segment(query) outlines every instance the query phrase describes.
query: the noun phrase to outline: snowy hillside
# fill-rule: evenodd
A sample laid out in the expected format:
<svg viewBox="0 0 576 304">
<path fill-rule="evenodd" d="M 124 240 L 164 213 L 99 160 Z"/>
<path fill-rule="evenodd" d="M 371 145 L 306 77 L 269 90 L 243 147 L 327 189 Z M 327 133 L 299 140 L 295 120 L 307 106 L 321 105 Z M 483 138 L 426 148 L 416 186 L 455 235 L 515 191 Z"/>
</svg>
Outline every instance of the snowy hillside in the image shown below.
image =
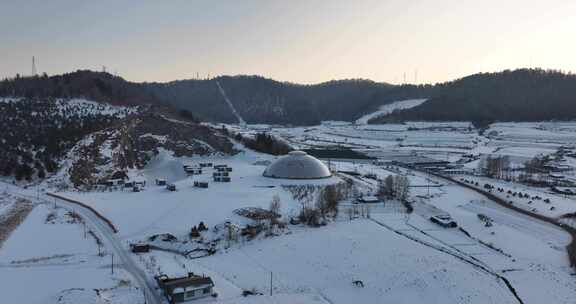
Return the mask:
<svg viewBox="0 0 576 304">
<path fill-rule="evenodd" d="M 69 185 L 83 189 L 92 189 L 100 185 L 108 179 L 127 178 L 144 168 L 156 155 L 163 154 L 173 155 L 177 157 L 206 156 L 226 155 L 236 153 L 231 142 L 217 130 L 198 124 L 166 118 L 165 116 L 149 113 L 144 113 L 121 121 L 115 126 L 90 134 L 77 143 L 68 153 L 62 164 L 59 174 L 48 180 L 49 185 L 57 185 L 61 188 Z"/>
<path fill-rule="evenodd" d="M 57 170 L 59 163 L 73 145 L 79 140 L 92 133 L 111 126 L 131 115 L 135 115 L 142 110 L 135 107 L 112 106 L 83 99 L 59 99 L 49 98 L 43 99 L 15 97 L 1 99 L 0 106 L 0 130 L 0 175 L 14 177 L 18 181 L 24 181 L 29 182 L 36 179 L 42 179 Z"/>
</svg>

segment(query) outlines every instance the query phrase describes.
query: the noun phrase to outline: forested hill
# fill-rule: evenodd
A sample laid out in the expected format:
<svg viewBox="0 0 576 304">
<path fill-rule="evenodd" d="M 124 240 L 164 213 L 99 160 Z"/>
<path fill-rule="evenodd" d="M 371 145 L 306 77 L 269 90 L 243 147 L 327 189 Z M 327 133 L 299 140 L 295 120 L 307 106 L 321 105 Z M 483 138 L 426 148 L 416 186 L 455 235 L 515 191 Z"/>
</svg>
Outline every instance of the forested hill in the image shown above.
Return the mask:
<svg viewBox="0 0 576 304">
<path fill-rule="evenodd" d="M 236 118 L 220 92 L 217 83 L 219 83 L 232 104 L 241 117 L 249 123 L 315 124 L 323 120 L 352 120 L 382 103 L 386 103 L 386 92 L 391 89 L 391 85 L 364 80 L 348 80 L 334 81 L 313 85 L 302 85 L 275 81 L 257 76 L 223 76 L 207 80 L 192 79 L 162 83 L 134 83 L 106 73 L 87 71 L 79 71 L 55 76 L 19 77 L 0 82 L 0 96 L 48 97 L 65 98 L 75 97 L 121 105 L 166 104 L 189 111 L 202 120 L 225 122 L 237 122 Z"/>
<path fill-rule="evenodd" d="M 159 100 L 146 89 L 146 84 L 131 83 L 119 77 L 106 73 L 96 72 L 84 70 L 80 70 L 75 72 L 50 77 L 45 74 L 41 76 L 27 77 L 21 77 L 17 75 L 15 78 L 5 79 L 0 82 L 0 97 L 24 97 L 28 99 L 34 98 L 38 99 L 55 98 L 82 98 L 90 100 L 109 103 L 115 105 L 131 105 L 135 106 L 139 105 L 159 103 Z"/>
<path fill-rule="evenodd" d="M 576 76 L 555 71 L 547 71 L 539 69 L 519 69 L 521 70 L 476 74 L 450 82 L 416 89 L 419 95 L 427 95 L 429 100 L 417 107 L 393 113 L 373 120 L 369 123 L 380 123 L 390 121 L 421 120 L 452 121 L 477 121 L 481 122 L 500 121 L 530 121 L 553 120 L 571 120 L 576 119 Z"/>
<path fill-rule="evenodd" d="M 522 69 L 518 70 L 476 74 L 453 81 L 434 85 L 405 85 L 397 86 L 365 80 L 348 80 L 332 81 L 314 85 L 303 85 L 276 81 L 257 76 L 222 76 L 212 79 L 200 79 L 183 80 L 164 83 L 134 83 L 106 73 L 83 71 L 54 76 L 20 77 L 0 81 L 0 96 L 68 98 L 82 98 L 119 105 L 136 105 L 149 104 L 173 106 L 203 120 L 218 122 L 239 122 L 223 95 L 227 96 L 234 109 L 248 123 L 290 124 L 299 125 L 316 124 L 323 120 L 336 120 L 353 121 L 363 114 L 376 110 L 381 105 L 402 99 L 429 98 L 422 105 L 374 119 L 371 123 L 411 120 L 515 121 L 558 120 L 576 119 L 576 76 L 555 71 L 547 71 L 539 69 Z M 219 91 L 218 83 L 224 92 Z"/>
</svg>

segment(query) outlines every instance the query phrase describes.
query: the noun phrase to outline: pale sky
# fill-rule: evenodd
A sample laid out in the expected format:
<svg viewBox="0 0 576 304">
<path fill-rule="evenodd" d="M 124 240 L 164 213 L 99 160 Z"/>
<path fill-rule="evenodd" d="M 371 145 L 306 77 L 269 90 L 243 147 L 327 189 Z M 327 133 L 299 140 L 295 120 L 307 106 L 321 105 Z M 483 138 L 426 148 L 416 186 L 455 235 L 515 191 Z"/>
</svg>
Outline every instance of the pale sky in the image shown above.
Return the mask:
<svg viewBox="0 0 576 304">
<path fill-rule="evenodd" d="M 428 83 L 445 81 L 482 71 L 493 71 L 524 67 L 539 67 L 576 71 L 576 1 L 572 0 L 498 0 L 318 0 L 252 1 L 137 0 L 94 1 L 70 0 L 0 0 L 0 78 L 11 77 L 18 73 L 28 76 L 31 72 L 31 58 L 36 55 L 38 71 L 51 75 L 80 69 L 107 70 L 133 81 L 164 81 L 218 75 L 256 74 L 284 81 L 303 83 L 316 83 L 334 79 L 363 78 L 392 83 L 411 82 Z"/>
</svg>

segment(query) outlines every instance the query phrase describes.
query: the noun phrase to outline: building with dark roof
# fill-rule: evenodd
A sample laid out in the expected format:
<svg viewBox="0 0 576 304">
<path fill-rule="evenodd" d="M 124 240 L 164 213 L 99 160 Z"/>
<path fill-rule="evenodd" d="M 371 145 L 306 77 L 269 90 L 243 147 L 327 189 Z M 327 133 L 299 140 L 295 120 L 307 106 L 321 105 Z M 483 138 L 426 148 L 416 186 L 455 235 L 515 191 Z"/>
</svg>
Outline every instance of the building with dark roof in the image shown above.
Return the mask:
<svg viewBox="0 0 576 304">
<path fill-rule="evenodd" d="M 193 273 L 188 273 L 188 275 L 184 277 L 170 278 L 165 275 L 155 277 L 159 287 L 163 290 L 164 294 L 170 303 L 180 303 L 210 296 L 216 296 L 215 292 L 213 291 L 214 283 L 210 277 L 200 276 L 196 275 Z"/>
</svg>

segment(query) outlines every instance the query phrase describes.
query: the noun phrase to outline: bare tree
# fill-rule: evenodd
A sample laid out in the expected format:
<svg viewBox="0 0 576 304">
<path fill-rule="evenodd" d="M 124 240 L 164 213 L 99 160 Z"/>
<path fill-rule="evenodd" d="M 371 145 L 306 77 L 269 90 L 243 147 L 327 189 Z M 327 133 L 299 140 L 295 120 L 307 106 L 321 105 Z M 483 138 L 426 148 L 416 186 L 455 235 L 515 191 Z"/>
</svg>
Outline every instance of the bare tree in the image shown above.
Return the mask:
<svg viewBox="0 0 576 304">
<path fill-rule="evenodd" d="M 272 233 L 274 222 L 275 224 L 276 217 L 275 215 L 280 215 L 281 203 L 280 197 L 276 194 L 272 197 L 272 199 L 270 203 L 269 210 L 271 214 L 269 219 L 268 232 Z"/>
<path fill-rule="evenodd" d="M 483 160 L 479 163 L 479 167 L 488 177 L 502 179 L 511 179 L 510 170 L 510 160 L 508 156 L 489 156 Z"/>
<path fill-rule="evenodd" d="M 381 198 L 390 198 L 394 197 L 394 176 L 392 175 L 388 175 L 384 180 L 379 183 L 379 185 L 377 195 Z"/>
<path fill-rule="evenodd" d="M 384 180 L 380 182 L 377 193 L 377 196 L 381 198 L 386 198 L 390 199 L 394 198 L 400 200 L 404 200 L 408 197 L 409 191 L 409 180 L 406 176 L 398 175 L 388 175 Z"/>
<path fill-rule="evenodd" d="M 338 204 L 340 200 L 341 200 L 343 195 L 342 194 L 339 190 L 336 185 L 328 185 L 324 190 L 322 194 L 324 196 L 324 200 L 326 204 L 327 211 L 331 213 L 333 217 L 336 217 L 338 213 Z"/>
<path fill-rule="evenodd" d="M 405 176 L 400 175 L 396 175 L 393 180 L 394 182 L 394 194 L 395 198 L 401 201 L 407 199 L 409 192 L 409 179 Z"/>
</svg>

